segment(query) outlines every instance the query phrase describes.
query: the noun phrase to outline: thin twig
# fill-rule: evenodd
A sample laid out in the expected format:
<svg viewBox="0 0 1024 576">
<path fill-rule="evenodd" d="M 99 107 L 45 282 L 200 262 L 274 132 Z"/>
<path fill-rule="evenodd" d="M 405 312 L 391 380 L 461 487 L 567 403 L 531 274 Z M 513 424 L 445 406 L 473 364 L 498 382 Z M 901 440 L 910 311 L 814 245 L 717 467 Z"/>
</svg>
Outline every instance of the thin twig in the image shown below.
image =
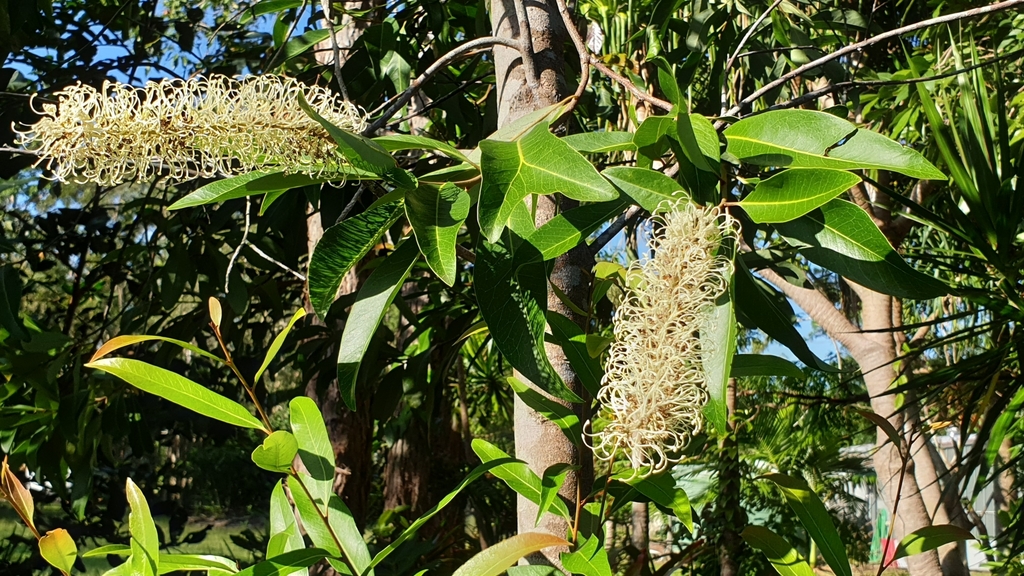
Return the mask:
<svg viewBox="0 0 1024 576">
<path fill-rule="evenodd" d="M 638 214 L 640 207 L 633 205 L 621 215 L 600 234 L 590 246 L 591 253 L 596 256 L 627 224 L 631 220 Z"/>
<path fill-rule="evenodd" d="M 476 259 L 475 253 L 461 245 L 457 243 L 456 248 L 456 253 L 462 258 L 467 261 L 471 263 L 475 263 Z"/>
<path fill-rule="evenodd" d="M 594 55 L 590 55 L 589 60 L 590 64 L 607 76 L 622 86 L 639 100 L 647 103 L 669 112 L 673 109 L 673 105 L 669 102 L 656 97 L 643 91 L 627 78 L 615 72 L 597 57 Z M 1014 0 L 1023 2 L 1024 0 Z"/>
<path fill-rule="evenodd" d="M 764 111 L 790 108 L 804 104 L 826 94 L 849 88 L 862 87 L 874 87 L 900 85 L 907 85 L 938 80 L 952 77 L 1005 60 L 1012 59 L 1024 55 L 1024 48 L 1013 52 L 962 68 L 930 76 L 897 80 L 848 81 L 829 85 L 822 88 L 774 105 Z"/>
<path fill-rule="evenodd" d="M 341 74 L 341 69 L 340 52 L 337 40 L 337 32 L 334 21 L 334 4 L 328 1 L 327 6 L 329 12 L 325 15 L 330 29 L 330 35 L 333 58 L 334 75 L 343 99 L 349 100 L 347 89 Z"/>
<path fill-rule="evenodd" d="M 571 15 L 566 4 L 565 0 L 555 0 L 563 21 L 564 25 L 576 48 L 579 56 L 581 70 L 579 83 L 572 102 L 568 106 L 562 116 L 569 114 L 577 104 L 588 86 L 590 77 L 590 55 L 589 50 L 574 23 Z"/>
<path fill-rule="evenodd" d="M 851 53 L 859 51 L 866 47 L 900 35 L 937 25 L 1000 11 L 1024 4 L 1024 0 L 1009 0 L 983 7 L 963 11 L 925 20 L 889 31 L 848 46 L 803 65 L 767 84 L 742 100 L 727 112 L 725 116 L 731 116 L 741 112 L 743 108 L 777 87 L 811 70 L 819 67 L 826 63 Z"/>
<path fill-rule="evenodd" d="M 286 265 L 270 256 L 251 242 L 245 242 L 256 254 L 294 276 L 302 282 L 306 282 L 306 277 L 300 273 L 292 269 Z"/>
<path fill-rule="evenodd" d="M 789 46 L 768 48 L 764 49 L 747 51 L 736 55 L 736 59 L 742 59 L 753 55 L 798 50 L 818 50 L 819 46 L 807 45 L 799 45 L 797 46 Z"/>
<path fill-rule="evenodd" d="M 338 218 L 337 222 L 344 220 L 353 209 L 359 200 L 365 188 L 366 185 L 360 184 L 357 189 L 352 198 L 343 209 Z"/>
<path fill-rule="evenodd" d="M 230 274 L 243 246 L 247 243 L 247 238 L 250 225 L 250 197 L 246 196 L 245 221 L 245 226 L 243 232 L 243 236 L 239 244 L 233 252 L 228 263 L 225 276 L 225 294 L 229 293 L 230 281 Z"/>
<path fill-rule="evenodd" d="M 38 156 L 42 156 L 41 152 L 31 150 L 27 150 L 18 148 L 4 147 L 0 147 L 0 153 L 6 153 L 28 155 Z"/>
<path fill-rule="evenodd" d="M 288 42 L 291 38 L 299 21 L 307 6 L 307 0 L 304 0 L 298 11 L 285 36 L 284 40 L 279 48 L 272 56 L 265 68 L 268 71 L 273 69 L 273 66 L 284 51 Z"/>
<path fill-rule="evenodd" d="M 513 39 L 494 36 L 488 36 L 469 41 L 450 51 L 442 56 L 417 77 L 403 93 L 395 97 L 393 101 L 370 126 L 363 131 L 363 135 L 371 135 L 381 128 L 403 107 L 409 102 L 424 83 L 449 64 L 470 52 L 478 49 L 491 47 L 495 45 L 501 45 L 516 49 L 520 48 L 519 42 Z"/>
<path fill-rule="evenodd" d="M 727 73 L 731 68 L 740 51 L 744 47 L 751 36 L 761 23 L 774 9 L 780 5 L 783 0 L 774 0 L 776 1 L 767 8 L 754 22 L 748 29 L 745 34 L 728 60 L 725 66 L 724 72 Z"/>
<path fill-rule="evenodd" d="M 519 51 L 521 55 L 527 84 L 531 91 L 535 100 L 539 99 L 539 79 L 535 65 L 532 32 L 524 0 L 513 0 L 513 2 L 518 22 L 519 42 Z"/>
</svg>

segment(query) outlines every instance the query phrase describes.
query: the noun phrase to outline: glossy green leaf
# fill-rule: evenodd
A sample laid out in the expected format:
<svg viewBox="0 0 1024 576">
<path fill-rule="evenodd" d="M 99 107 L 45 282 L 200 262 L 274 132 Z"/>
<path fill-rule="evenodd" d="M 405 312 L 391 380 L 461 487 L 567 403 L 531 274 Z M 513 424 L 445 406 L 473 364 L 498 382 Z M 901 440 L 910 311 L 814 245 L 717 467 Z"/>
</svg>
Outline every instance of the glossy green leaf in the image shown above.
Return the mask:
<svg viewBox="0 0 1024 576">
<path fill-rule="evenodd" d="M 539 505 L 541 501 L 541 478 L 528 467 L 527 463 L 517 461 L 499 466 L 491 470 L 492 474 L 505 482 L 513 491 L 534 503 Z M 472 448 L 482 462 L 486 463 L 494 460 L 509 459 L 509 455 L 487 441 L 477 438 L 472 441 Z M 565 503 L 559 499 L 555 499 L 551 504 L 551 511 L 571 522 L 571 515 Z"/>
<path fill-rule="evenodd" d="M 728 434 L 727 419 L 728 414 L 726 400 L 732 361 L 735 353 L 737 337 L 737 325 L 733 302 L 732 278 L 728 278 L 730 287 L 716 300 L 714 309 L 710 313 L 700 331 L 701 348 L 706 351 L 702 356 L 702 363 L 705 374 L 705 384 L 709 398 L 702 410 L 705 417 L 713 426 L 716 432 L 721 436 Z"/>
<path fill-rule="evenodd" d="M 943 283 L 912 268 L 902 259 L 864 210 L 850 202 L 838 198 L 793 221 L 776 225 L 777 231 L 793 244 L 802 248 L 800 252 L 809 260 L 873 290 L 897 297 L 913 299 L 925 299 L 945 295 L 950 291 Z"/>
<path fill-rule="evenodd" d="M 901 457 L 903 457 L 903 444 L 901 436 L 894 426 L 884 417 L 876 413 L 865 410 L 856 410 L 861 416 L 870 421 L 884 433 L 889 439 L 897 450 Z"/>
<path fill-rule="evenodd" d="M 530 194 L 550 194 L 559 192 L 570 198 L 582 201 L 597 202 L 614 200 L 618 195 L 615 189 L 601 176 L 587 159 L 549 131 L 547 123 L 541 123 L 524 136 L 513 142 L 486 140 L 480 143 L 482 183 L 478 211 L 481 230 L 486 238 L 492 242 L 497 242 L 516 204 L 523 202 Z"/>
<path fill-rule="evenodd" d="M 737 258 L 733 282 L 737 317 L 746 327 L 760 329 L 773 339 L 789 348 L 797 358 L 809 366 L 819 370 L 835 372 L 836 369 L 818 358 L 809 348 L 806 342 L 793 325 L 795 321 L 795 314 L 786 297 L 763 281 L 753 276 L 741 258 Z"/>
<path fill-rule="evenodd" d="M 693 533 L 692 509 L 687 495 L 683 489 L 677 487 L 675 478 L 667 471 L 657 475 L 631 479 L 626 482 L 643 495 L 658 505 L 672 510 L 675 516 L 680 520 L 690 533 Z"/>
<path fill-rule="evenodd" d="M 577 446 L 582 446 L 582 427 L 578 417 L 572 410 L 546 397 L 532 389 L 526 384 L 514 377 L 508 377 L 507 381 L 520 399 L 528 406 L 558 426 L 569 439 Z"/>
<path fill-rule="evenodd" d="M 474 268 L 474 284 L 481 315 L 486 323 L 497 347 L 505 359 L 531 382 L 553 396 L 572 402 L 580 402 L 580 398 L 568 388 L 551 365 L 544 348 L 545 314 L 547 299 L 547 276 L 539 255 L 529 244 L 520 245 L 515 260 L 506 240 L 501 244 L 493 244 L 481 239 L 476 251 L 477 259 Z"/>
<path fill-rule="evenodd" d="M 94 362 L 114 351 L 133 344 L 149 341 L 160 341 L 174 344 L 218 363 L 225 363 L 223 359 L 209 352 L 189 343 L 171 338 L 161 336 L 143 335 L 126 335 L 113 338 L 104 343 L 93 355 L 90 362 Z"/>
<path fill-rule="evenodd" d="M 560 213 L 528 235 L 527 241 L 537 249 L 544 260 L 550 260 L 567 252 L 585 240 L 605 223 L 622 212 L 627 203 L 619 199 L 608 202 L 586 204 Z"/>
<path fill-rule="evenodd" d="M 62 572 L 65 576 L 69 575 L 77 558 L 77 547 L 73 539 L 65 529 L 59 528 L 49 531 L 39 539 L 38 544 L 40 554 L 45 561 Z"/>
<path fill-rule="evenodd" d="M 427 263 L 443 282 L 450 286 L 454 283 L 457 271 L 456 242 L 460 230 L 469 214 L 471 203 L 469 194 L 455 184 L 447 183 L 439 188 L 423 185 L 407 193 L 405 205 L 407 217 L 414 231 L 416 242 Z"/>
<path fill-rule="evenodd" d="M 795 549 L 784 539 L 767 528 L 756 526 L 748 526 L 741 534 L 742 538 L 753 548 L 761 551 L 781 576 L 815 576 L 815 573 Z"/>
<path fill-rule="evenodd" d="M 308 568 L 330 555 L 326 551 L 316 548 L 303 549 L 291 551 L 264 561 L 237 573 L 237 576 L 284 576 L 295 573 L 299 569 Z"/>
<path fill-rule="evenodd" d="M 375 175 L 354 169 L 338 173 L 325 173 L 318 175 L 313 173 L 274 171 L 256 171 L 213 182 L 204 186 L 173 203 L 168 210 L 175 210 L 223 202 L 233 199 L 288 190 L 308 185 L 344 179 L 349 180 L 366 179 Z"/>
<path fill-rule="evenodd" d="M 575 150 L 582 153 L 606 153 L 618 151 L 633 151 L 637 148 L 633 142 L 633 133 L 621 131 L 598 131 L 567 135 L 561 139 Z"/>
<path fill-rule="evenodd" d="M 669 138 L 675 138 L 676 124 L 673 116 L 650 116 L 643 121 L 637 129 L 633 138 L 634 143 L 637 148 L 637 167 L 643 169 L 650 169 L 654 160 L 658 159 L 670 149 Z"/>
<path fill-rule="evenodd" d="M 11 337 L 19 341 L 28 338 L 19 318 L 22 293 L 22 284 L 18 270 L 13 265 L 0 265 L 0 326 L 7 330 Z"/>
<path fill-rule="evenodd" d="M 975 539 L 974 535 L 969 531 L 954 525 L 936 525 L 919 529 L 904 537 L 899 544 L 894 556 L 894 560 L 926 552 L 947 544 L 957 542 Z"/>
<path fill-rule="evenodd" d="M 348 564 L 354 569 L 356 574 L 367 576 L 373 576 L 374 572 L 370 566 L 371 559 L 369 551 L 361 532 L 356 525 L 351 512 L 338 495 L 332 494 L 330 498 L 328 514 L 328 520 L 332 531 L 336 536 L 341 545 L 343 554 Z"/>
<path fill-rule="evenodd" d="M 771 223 L 786 222 L 799 217 L 824 204 L 852 187 L 861 181 L 860 177 L 847 171 L 815 168 L 791 168 L 758 182 L 754 191 L 739 204 L 755 223 Z"/>
<path fill-rule="evenodd" d="M 375 269 L 360 288 L 346 322 L 342 336 L 337 363 L 338 384 L 342 398 L 350 409 L 355 409 L 355 392 L 357 379 L 362 360 L 373 336 L 390 306 L 401 289 L 419 255 L 415 242 L 405 240 Z"/>
<path fill-rule="evenodd" d="M 185 572 L 190 571 L 209 572 L 215 574 L 235 574 L 239 572 L 235 561 L 220 556 L 210 555 L 180 554 L 168 554 L 160 553 L 159 558 L 160 565 L 159 570 L 160 575 L 175 572 Z"/>
<path fill-rule="evenodd" d="M 561 347 L 575 373 L 592 397 L 596 397 L 599 391 L 604 372 L 602 364 L 589 354 L 586 335 L 580 327 L 568 318 L 554 311 L 549 311 L 546 315 L 553 342 Z"/>
<path fill-rule="evenodd" d="M 287 477 L 288 486 L 301 524 L 314 546 L 323 549 L 331 558 L 342 558 L 342 551 L 337 540 L 330 527 L 325 507 L 311 499 L 311 491 L 316 482 L 307 474 L 299 473 L 298 477 L 291 475 Z"/>
<path fill-rule="evenodd" d="M 822 555 L 835 573 L 840 576 L 853 576 L 844 545 L 826 508 L 818 497 L 802 479 L 780 474 L 768 474 L 762 477 L 769 480 L 778 486 L 789 504 L 800 520 L 801 524 L 818 546 Z"/>
<path fill-rule="evenodd" d="M 509 568 L 506 573 L 510 576 L 564 576 L 563 572 L 552 566 L 534 565 L 517 565 Z"/>
<path fill-rule="evenodd" d="M 562 538 L 544 532 L 529 532 L 513 536 L 478 553 L 455 571 L 452 576 L 497 576 L 505 571 L 522 557 L 549 547 L 560 546 L 569 546 L 568 542 Z"/>
<path fill-rule="evenodd" d="M 310 299 L 314 309 L 321 319 L 325 317 L 335 299 L 344 277 L 353 266 L 361 260 L 378 241 L 387 229 L 396 222 L 403 212 L 402 203 L 396 202 L 381 205 L 349 218 L 326 229 L 322 237 L 316 246 L 310 260 L 308 279 Z"/>
<path fill-rule="evenodd" d="M 612 572 L 609 561 L 607 551 L 601 543 L 599 535 L 591 535 L 579 545 L 577 549 L 571 552 L 561 553 L 562 565 L 571 573 L 586 576 L 611 576 Z"/>
<path fill-rule="evenodd" d="M 385 559 L 403 543 L 414 536 L 421 527 L 425 524 L 435 515 L 449 504 L 461 493 L 464 488 L 485 474 L 498 467 L 519 462 L 511 458 L 499 458 L 482 463 L 469 473 L 457 487 L 439 501 L 433 508 L 422 515 L 407 528 L 402 533 L 399 537 L 394 540 L 374 557 L 369 567 L 374 567 Z"/>
<path fill-rule="evenodd" d="M 124 380 L 138 389 L 155 395 L 202 415 L 239 427 L 258 429 L 263 429 L 264 425 L 243 406 L 171 371 L 129 358 L 105 358 L 86 364 L 86 367 L 102 370 Z"/>
<path fill-rule="evenodd" d="M 373 173 L 379 175 L 391 184 L 399 188 L 412 189 L 416 186 L 416 180 L 410 173 L 400 168 L 394 158 L 383 148 L 373 141 L 362 136 L 351 133 L 337 127 L 321 116 L 308 104 L 301 91 L 298 95 L 298 102 L 304 112 L 323 126 L 338 145 L 339 152 L 357 169 Z"/>
<path fill-rule="evenodd" d="M 270 499 L 269 528 L 269 538 L 266 557 L 271 558 L 287 552 L 304 548 L 305 544 L 297 524 L 293 510 L 281 482 L 276 482 Z M 297 570 L 302 576 L 306 575 L 306 570 Z"/>
<path fill-rule="evenodd" d="M 278 353 L 283 345 L 289 333 L 297 321 L 306 315 L 305 309 L 299 308 L 293 315 L 286 326 L 273 340 L 266 354 L 263 362 L 253 379 L 253 383 L 257 383 Z"/>
<path fill-rule="evenodd" d="M 541 488 L 538 505 L 538 512 L 535 521 L 535 526 L 538 526 L 543 517 L 550 508 L 553 502 L 558 498 L 558 494 L 564 484 L 568 474 L 572 470 L 578 467 L 565 463 L 558 463 L 547 468 L 544 472 L 541 478 Z"/>
<path fill-rule="evenodd" d="M 272 472 L 286 473 L 291 469 L 291 465 L 298 452 L 298 445 L 294 436 L 287 431 L 279 430 L 274 432 L 264 439 L 263 443 L 255 448 L 251 456 L 252 461 L 259 467 Z"/>
<path fill-rule="evenodd" d="M 439 151 L 451 158 L 463 162 L 470 162 L 466 155 L 454 147 L 447 143 L 423 136 L 403 134 L 397 134 L 377 137 L 371 140 L 378 144 L 386 151 L 391 152 L 415 149 Z"/>
<path fill-rule="evenodd" d="M 290 401 L 290 421 L 292 432 L 298 445 L 298 454 L 309 475 L 310 481 L 304 483 L 311 497 L 322 511 L 326 511 L 330 496 L 333 492 L 333 486 L 335 471 L 335 456 L 320 409 L 313 400 L 305 396 L 298 396 Z"/>
<path fill-rule="evenodd" d="M 82 558 L 101 558 L 108 555 L 123 556 L 128 556 L 131 552 L 131 546 L 120 544 L 109 544 L 81 553 Z"/>
<path fill-rule="evenodd" d="M 777 356 L 765 354 L 735 354 L 731 368 L 731 377 L 772 376 L 781 376 L 797 378 L 805 378 L 803 371 L 791 362 Z"/>
<path fill-rule="evenodd" d="M 828 168 L 843 170 L 864 169 L 892 170 L 914 178 L 945 180 L 945 176 L 918 152 L 871 131 L 858 129 L 852 123 L 827 113 L 807 110 L 776 110 L 748 117 L 728 127 L 724 132 L 728 142 L 728 151 L 745 163 L 761 166 Z"/>
<path fill-rule="evenodd" d="M 718 174 L 719 166 L 713 166 L 706 158 L 698 142 L 694 129 L 692 118 L 700 117 L 698 115 L 681 112 L 677 114 L 676 127 L 676 133 L 684 154 L 687 158 L 697 169 L 714 174 Z"/>
<path fill-rule="evenodd" d="M 248 23 L 257 17 L 265 14 L 269 14 L 298 7 L 303 4 L 302 0 L 261 0 L 247 6 L 239 17 L 239 24 L 244 25 Z"/>
<path fill-rule="evenodd" d="M 130 508 L 129 521 L 129 532 L 131 536 L 131 554 L 128 561 L 131 567 L 132 574 L 139 576 L 158 576 L 159 542 L 156 526 L 154 522 L 145 496 L 135 483 L 129 478 L 126 482 L 126 496 Z"/>
<path fill-rule="evenodd" d="M 667 210 L 668 206 L 680 201 L 686 201 L 690 197 L 676 181 L 661 173 L 647 168 L 617 166 L 607 168 L 601 173 L 615 186 L 638 205 L 653 214 Z"/>
</svg>

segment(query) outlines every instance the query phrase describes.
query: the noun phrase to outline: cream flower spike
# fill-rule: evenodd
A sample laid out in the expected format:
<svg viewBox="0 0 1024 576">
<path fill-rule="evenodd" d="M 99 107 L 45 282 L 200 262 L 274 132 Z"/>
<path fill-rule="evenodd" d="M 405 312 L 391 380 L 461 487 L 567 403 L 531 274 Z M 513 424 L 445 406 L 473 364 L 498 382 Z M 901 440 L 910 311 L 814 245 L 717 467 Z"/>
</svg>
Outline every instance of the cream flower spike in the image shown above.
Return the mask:
<svg viewBox="0 0 1024 576">
<path fill-rule="evenodd" d="M 252 76 L 239 80 L 219 75 L 181 80 L 168 79 L 147 83 L 142 89 L 119 83 L 105 82 L 101 90 L 78 83 L 53 94 L 58 103 L 43 103 L 40 120 L 19 133 L 19 144 L 38 153 L 57 181 L 92 182 L 107 186 L 164 173 L 173 181 L 244 173 L 271 166 L 280 166 L 292 171 L 330 172 L 343 170 L 347 163 L 336 153 L 337 146 L 321 126 L 301 110 L 296 97 L 301 92 L 315 111 L 338 127 L 357 133 L 364 128 L 364 115 L 354 104 L 343 100 L 322 87 L 305 85 L 293 79 L 274 75 Z"/>
<path fill-rule="evenodd" d="M 737 236 L 737 224 L 732 218 L 716 209 L 705 209 L 687 202 L 679 202 L 657 218 L 663 225 L 651 240 L 656 256 L 644 263 L 634 263 L 629 272 L 638 276 L 637 288 L 629 290 L 616 312 L 614 328 L 615 342 L 611 345 L 604 378 L 598 396 L 607 425 L 588 437 L 598 459 L 611 461 L 621 452 L 628 459 L 634 475 L 659 473 L 678 460 L 677 454 L 703 426 L 701 411 L 707 400 L 706 382 L 700 333 L 708 321 L 716 300 L 727 288 L 732 269 L 732 261 L 718 254 L 723 239 Z"/>
</svg>

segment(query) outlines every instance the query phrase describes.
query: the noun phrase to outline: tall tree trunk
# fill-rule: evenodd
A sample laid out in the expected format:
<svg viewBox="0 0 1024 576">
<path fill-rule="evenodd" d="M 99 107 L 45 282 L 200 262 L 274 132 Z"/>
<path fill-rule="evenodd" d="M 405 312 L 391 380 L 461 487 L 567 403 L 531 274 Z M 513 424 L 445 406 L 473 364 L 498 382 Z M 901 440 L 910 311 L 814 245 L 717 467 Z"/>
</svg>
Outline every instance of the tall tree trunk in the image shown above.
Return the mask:
<svg viewBox="0 0 1024 576">
<path fill-rule="evenodd" d="M 535 83 L 526 77 L 526 69 L 519 51 L 503 46 L 493 47 L 498 105 L 498 123 L 500 127 L 534 110 L 556 103 L 564 94 L 564 64 L 563 53 L 566 35 L 554 0 L 523 2 L 519 9 L 526 13 L 533 50 L 531 56 L 537 76 Z M 592 460 L 589 454 L 582 458 L 579 449 L 570 442 L 557 426 L 527 406 L 516 397 L 514 423 L 516 456 L 527 463 L 539 475 L 550 465 L 564 462 L 582 465 L 581 471 L 569 474 L 560 492 L 562 498 L 574 503 L 579 494 L 588 494 L 593 477 Z M 595 262 L 585 244 L 557 258 L 553 264 L 551 282 L 566 294 L 570 300 L 586 310 L 589 295 L 588 274 Z M 493 35 L 520 39 L 525 28 L 517 17 L 516 0 L 492 0 L 490 6 Z M 555 369 L 571 389 L 586 400 L 585 391 L 560 348 L 547 344 L 546 351 Z M 572 204 L 556 196 L 539 198 L 537 209 L 537 225 L 541 225 Z M 538 507 L 524 497 L 518 496 L 518 524 L 520 532 L 533 531 Z M 541 522 L 540 529 L 565 537 L 569 526 L 564 519 L 548 513 Z M 585 319 L 572 312 L 552 291 L 548 296 L 548 308 L 565 315 L 582 326 Z M 558 565 L 558 551 L 549 549 L 545 555 L 533 554 L 525 562 Z M 584 422 L 590 415 L 582 413 L 590 405 L 572 405 Z"/>
<path fill-rule="evenodd" d="M 719 492 L 716 508 L 717 523 L 719 523 L 719 537 L 717 543 L 721 576 L 740 576 L 739 552 L 743 543 L 737 530 L 746 524 L 740 500 L 740 478 L 737 430 L 735 419 L 736 403 L 736 380 L 729 378 L 726 401 L 727 409 L 728 429 L 719 444 Z"/>
</svg>

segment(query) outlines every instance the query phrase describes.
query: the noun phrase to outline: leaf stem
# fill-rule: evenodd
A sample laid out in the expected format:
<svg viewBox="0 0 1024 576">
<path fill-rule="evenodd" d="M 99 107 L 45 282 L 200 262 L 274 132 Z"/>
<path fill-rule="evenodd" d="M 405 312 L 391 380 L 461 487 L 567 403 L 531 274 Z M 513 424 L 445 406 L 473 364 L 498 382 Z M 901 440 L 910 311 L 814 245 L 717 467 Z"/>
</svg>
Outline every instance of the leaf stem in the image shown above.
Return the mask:
<svg viewBox="0 0 1024 576">
<path fill-rule="evenodd" d="M 256 395 L 253 387 L 251 387 L 235 364 L 223 339 L 218 326 L 211 321 L 210 325 L 223 352 L 225 357 L 225 362 L 237 377 L 253 403 L 257 411 L 264 426 L 264 432 L 268 435 L 272 433 L 273 429 L 268 417 Z"/>
</svg>

